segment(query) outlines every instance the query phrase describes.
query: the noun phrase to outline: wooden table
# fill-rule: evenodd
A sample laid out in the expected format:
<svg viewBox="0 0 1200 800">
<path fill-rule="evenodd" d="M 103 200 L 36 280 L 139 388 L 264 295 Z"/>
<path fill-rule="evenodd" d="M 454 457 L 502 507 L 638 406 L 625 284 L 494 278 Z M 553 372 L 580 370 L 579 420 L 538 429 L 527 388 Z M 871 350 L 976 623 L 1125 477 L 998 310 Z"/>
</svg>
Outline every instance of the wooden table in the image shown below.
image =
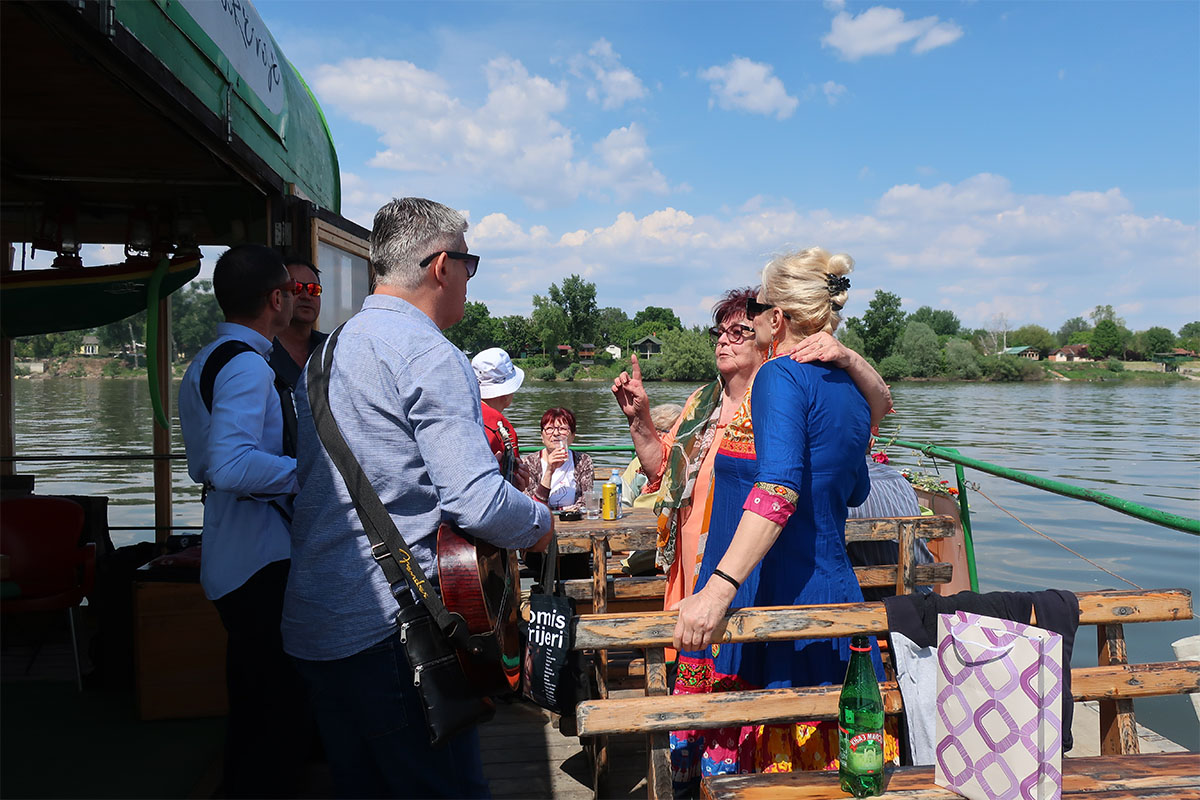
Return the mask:
<svg viewBox="0 0 1200 800">
<path fill-rule="evenodd" d="M 606 537 L 612 551 L 628 551 L 653 548 L 657 538 L 657 517 L 652 508 L 632 508 L 623 510 L 623 515 L 619 520 L 587 519 L 571 522 L 556 521 L 560 552 L 588 552 L 592 550 L 592 541 Z"/>
<path fill-rule="evenodd" d="M 1062 796 L 1064 800 L 1134 800 L 1152 798 L 1170 798 L 1174 800 L 1200 800 L 1200 753 L 1172 753 L 1166 754 L 1123 755 L 1063 759 L 1064 778 Z M 819 800 L 849 797 L 839 787 L 837 772 L 801 772 L 791 773 L 736 775 L 706 778 L 702 782 L 702 797 L 709 800 Z M 934 767 L 889 767 L 884 798 L 911 800 L 951 800 L 961 795 L 934 785 Z"/>
</svg>

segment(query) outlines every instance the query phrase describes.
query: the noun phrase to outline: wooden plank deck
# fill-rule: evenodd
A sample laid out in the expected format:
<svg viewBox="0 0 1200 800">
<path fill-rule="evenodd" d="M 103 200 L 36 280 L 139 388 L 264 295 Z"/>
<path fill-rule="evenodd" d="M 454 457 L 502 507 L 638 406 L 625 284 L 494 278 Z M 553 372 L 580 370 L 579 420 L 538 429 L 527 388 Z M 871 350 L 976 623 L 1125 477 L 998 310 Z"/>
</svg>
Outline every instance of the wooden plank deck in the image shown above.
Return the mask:
<svg viewBox="0 0 1200 800">
<path fill-rule="evenodd" d="M 578 737 L 567 737 L 560 732 L 550 713 L 530 703 L 516 700 L 498 705 L 496 717 L 479 728 L 484 771 L 496 800 L 508 798 L 554 797 L 558 800 L 589 800 L 593 796 L 591 762 Z M 645 797 L 646 753 L 643 735 L 610 737 L 610 773 L 600 796 L 617 800 Z"/>
</svg>

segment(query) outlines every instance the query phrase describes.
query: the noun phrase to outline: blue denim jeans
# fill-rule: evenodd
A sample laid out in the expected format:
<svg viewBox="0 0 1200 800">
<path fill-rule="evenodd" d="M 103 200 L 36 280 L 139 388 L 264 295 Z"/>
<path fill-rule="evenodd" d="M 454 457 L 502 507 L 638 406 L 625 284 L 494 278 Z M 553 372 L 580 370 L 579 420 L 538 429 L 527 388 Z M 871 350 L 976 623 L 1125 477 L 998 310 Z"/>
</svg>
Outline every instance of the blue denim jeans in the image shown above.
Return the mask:
<svg viewBox="0 0 1200 800">
<path fill-rule="evenodd" d="M 486 798 L 491 796 L 483 773 L 477 732 L 473 728 L 435 748 L 430 744 L 421 701 L 397 632 L 387 639 L 352 656 L 334 661 L 311 661 L 295 659 L 297 668 L 307 685 L 338 796 L 348 798 Z"/>
</svg>

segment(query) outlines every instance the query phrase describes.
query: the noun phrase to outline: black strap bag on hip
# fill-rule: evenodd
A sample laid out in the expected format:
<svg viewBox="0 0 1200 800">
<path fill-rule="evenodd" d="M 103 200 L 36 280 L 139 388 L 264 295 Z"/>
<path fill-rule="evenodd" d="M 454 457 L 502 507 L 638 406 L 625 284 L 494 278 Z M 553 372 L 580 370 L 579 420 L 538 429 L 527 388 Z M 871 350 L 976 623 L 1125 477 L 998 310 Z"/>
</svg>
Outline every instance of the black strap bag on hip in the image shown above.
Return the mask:
<svg viewBox="0 0 1200 800">
<path fill-rule="evenodd" d="M 383 504 L 342 435 L 330 411 L 328 393 L 333 354 L 340 331 L 340 326 L 328 339 L 320 358 L 314 357 L 309 360 L 307 383 L 309 404 L 320 441 L 341 474 L 372 548 L 373 557 L 382 569 L 400 607 L 397 619 L 399 634 L 423 706 L 430 739 L 434 746 L 494 716 L 494 701 L 478 692 L 468 681 L 459 658 L 459 649 L 479 655 L 490 648 L 484 637 L 469 634 L 467 624 L 461 615 L 449 611 L 428 581 L 416 558 L 412 555 Z"/>
<path fill-rule="evenodd" d="M 555 592 L 558 555 L 557 537 L 552 537 L 549 547 L 544 555 L 539 587 L 529 594 L 529 615 L 522 666 L 522 690 L 525 697 L 534 703 L 563 717 L 574 717 L 576 703 L 587 698 L 586 680 L 579 653 L 572 650 L 574 601 Z"/>
</svg>

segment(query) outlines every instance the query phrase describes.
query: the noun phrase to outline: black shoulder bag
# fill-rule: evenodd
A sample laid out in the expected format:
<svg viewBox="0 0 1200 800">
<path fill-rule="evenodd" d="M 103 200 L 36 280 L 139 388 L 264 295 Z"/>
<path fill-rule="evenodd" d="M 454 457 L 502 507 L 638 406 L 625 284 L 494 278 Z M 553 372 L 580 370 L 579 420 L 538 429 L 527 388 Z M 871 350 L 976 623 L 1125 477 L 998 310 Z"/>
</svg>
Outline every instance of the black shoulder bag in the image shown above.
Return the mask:
<svg viewBox="0 0 1200 800">
<path fill-rule="evenodd" d="M 372 548 L 372 554 L 392 588 L 400 610 L 397 616 L 400 636 L 424 709 L 431 742 L 435 745 L 493 716 L 495 703 L 488 697 L 481 696 L 467 680 L 455 648 L 479 654 L 488 646 L 483 637 L 470 635 L 463 617 L 448 610 L 428 581 L 342 435 L 330 411 L 328 393 L 333 354 L 340 331 L 340 326 L 328 339 L 320 358 L 310 358 L 307 379 L 308 398 L 318 436 L 344 481 Z"/>
</svg>

